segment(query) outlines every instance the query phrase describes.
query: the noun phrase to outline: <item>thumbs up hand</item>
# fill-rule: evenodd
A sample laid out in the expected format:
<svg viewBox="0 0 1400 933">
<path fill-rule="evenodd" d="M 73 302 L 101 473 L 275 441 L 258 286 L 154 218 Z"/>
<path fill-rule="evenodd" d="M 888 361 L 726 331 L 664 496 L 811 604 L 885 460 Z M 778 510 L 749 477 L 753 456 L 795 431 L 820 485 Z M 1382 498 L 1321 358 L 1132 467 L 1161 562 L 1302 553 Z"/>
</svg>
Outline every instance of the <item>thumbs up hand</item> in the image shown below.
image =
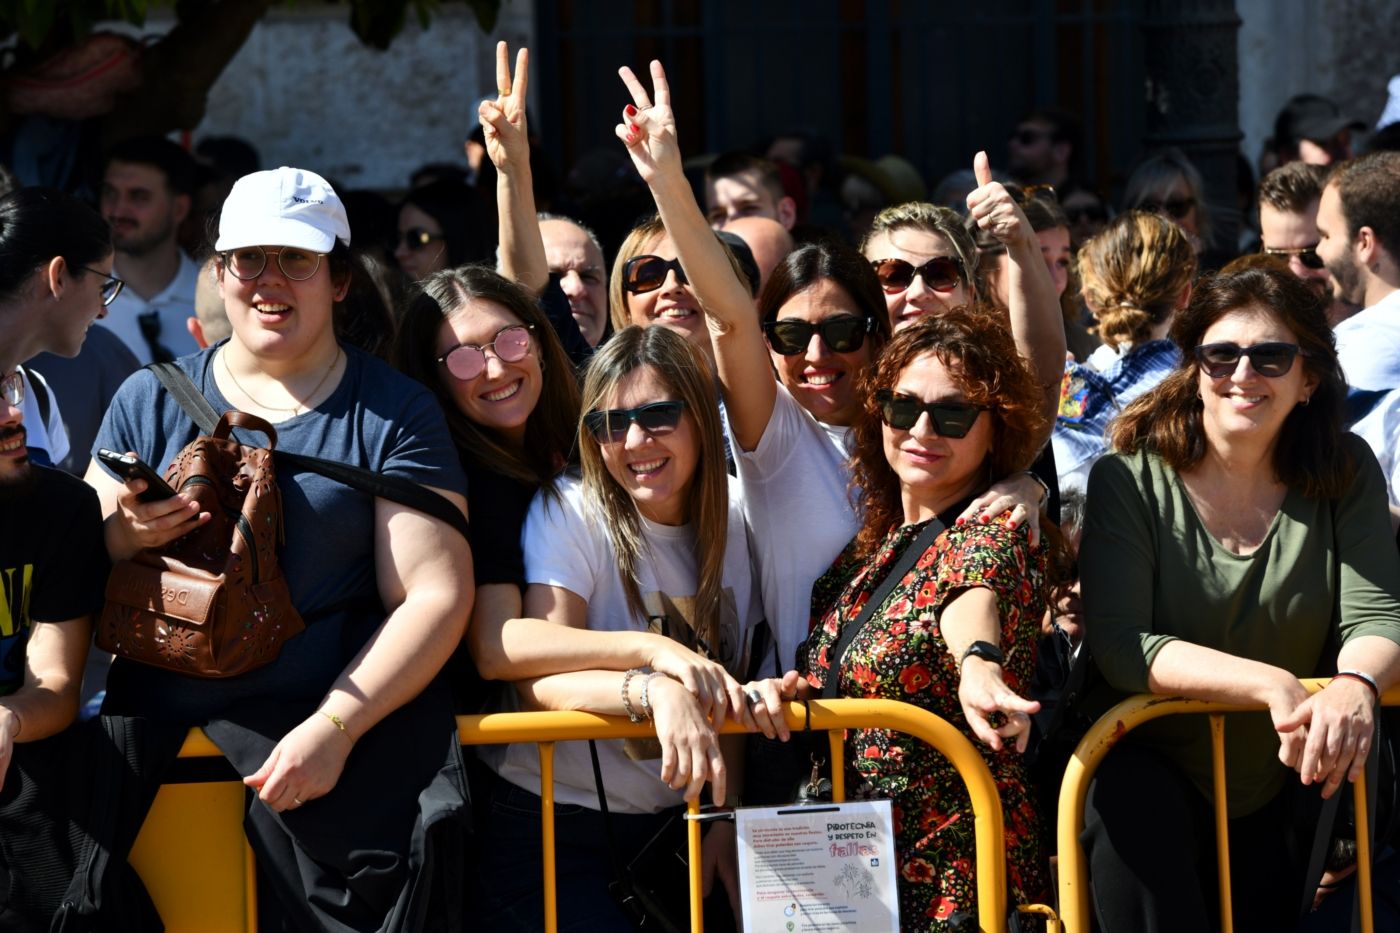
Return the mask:
<svg viewBox="0 0 1400 933">
<path fill-rule="evenodd" d="M 1031 234 L 1030 225 L 1020 207 L 1002 184 L 993 180 L 989 160 L 985 151 L 979 151 L 974 158 L 973 168 L 978 187 L 968 194 L 966 201 L 969 213 L 981 229 L 988 231 L 1002 243 L 1008 246 Z"/>
</svg>

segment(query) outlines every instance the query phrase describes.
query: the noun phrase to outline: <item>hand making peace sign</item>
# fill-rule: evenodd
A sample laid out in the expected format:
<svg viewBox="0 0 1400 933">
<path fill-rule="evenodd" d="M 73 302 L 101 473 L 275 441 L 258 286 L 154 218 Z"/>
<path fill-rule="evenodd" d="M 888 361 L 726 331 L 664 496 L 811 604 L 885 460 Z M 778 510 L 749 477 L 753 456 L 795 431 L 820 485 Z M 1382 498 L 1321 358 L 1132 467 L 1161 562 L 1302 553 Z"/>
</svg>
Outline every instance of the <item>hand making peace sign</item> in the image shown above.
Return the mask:
<svg viewBox="0 0 1400 933">
<path fill-rule="evenodd" d="M 514 79 L 511 74 L 507 44 L 503 39 L 496 46 L 496 77 L 498 97 L 495 101 L 485 100 L 479 105 L 479 115 L 488 155 L 498 171 L 504 174 L 514 165 L 528 165 L 529 155 L 528 130 L 526 120 L 526 102 L 528 86 L 528 49 L 522 48 L 518 50 Z"/>
<path fill-rule="evenodd" d="M 642 179 L 649 183 L 664 169 L 680 169 L 681 157 L 677 140 L 674 115 L 670 106 L 670 93 L 664 70 L 659 61 L 653 60 L 650 65 L 654 94 L 654 104 L 641 83 L 629 67 L 619 68 L 619 75 L 631 94 L 633 102 L 624 108 L 621 123 L 614 129 L 617 136 L 624 142 Z"/>
</svg>

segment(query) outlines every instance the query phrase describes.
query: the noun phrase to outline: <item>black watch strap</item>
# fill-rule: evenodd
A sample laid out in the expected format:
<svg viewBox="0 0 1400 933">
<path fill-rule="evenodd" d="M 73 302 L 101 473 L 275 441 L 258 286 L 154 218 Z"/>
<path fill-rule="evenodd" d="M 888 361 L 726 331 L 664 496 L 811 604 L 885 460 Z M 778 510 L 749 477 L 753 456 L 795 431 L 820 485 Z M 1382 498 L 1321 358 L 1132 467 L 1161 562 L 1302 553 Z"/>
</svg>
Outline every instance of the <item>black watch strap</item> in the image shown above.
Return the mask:
<svg viewBox="0 0 1400 933">
<path fill-rule="evenodd" d="M 959 670 L 968 657 L 974 656 L 994 664 L 1003 665 L 1005 660 L 1005 655 L 997 645 L 986 641 L 979 640 L 973 642 L 963 653 L 959 661 Z"/>
</svg>

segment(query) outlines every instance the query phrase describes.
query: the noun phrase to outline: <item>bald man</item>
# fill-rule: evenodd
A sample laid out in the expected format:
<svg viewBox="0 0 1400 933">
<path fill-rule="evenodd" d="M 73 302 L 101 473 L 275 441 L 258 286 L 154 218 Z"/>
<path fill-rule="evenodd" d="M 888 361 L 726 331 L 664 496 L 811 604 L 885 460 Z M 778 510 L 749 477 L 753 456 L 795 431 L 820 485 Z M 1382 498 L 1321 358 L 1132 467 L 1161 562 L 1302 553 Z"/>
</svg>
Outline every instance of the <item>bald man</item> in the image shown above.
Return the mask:
<svg viewBox="0 0 1400 933">
<path fill-rule="evenodd" d="M 764 217 L 752 216 L 737 218 L 726 223 L 722 229 L 737 235 L 749 245 L 760 272 L 759 293 L 767 283 L 773 271 L 794 248 L 794 242 L 789 232 L 780 222 Z"/>
</svg>

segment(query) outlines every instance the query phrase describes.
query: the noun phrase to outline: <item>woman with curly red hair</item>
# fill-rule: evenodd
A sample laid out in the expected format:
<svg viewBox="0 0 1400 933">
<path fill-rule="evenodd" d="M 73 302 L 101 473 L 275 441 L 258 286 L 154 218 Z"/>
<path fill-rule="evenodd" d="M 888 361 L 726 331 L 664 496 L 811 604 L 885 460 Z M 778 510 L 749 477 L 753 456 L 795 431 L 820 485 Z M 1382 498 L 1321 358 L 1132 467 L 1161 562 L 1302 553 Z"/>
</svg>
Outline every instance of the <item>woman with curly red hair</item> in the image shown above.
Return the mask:
<svg viewBox="0 0 1400 933">
<path fill-rule="evenodd" d="M 1035 802 L 1021 757 L 1038 704 L 1023 698 L 1033 674 L 1035 638 L 1047 602 L 1047 545 L 1033 546 L 1001 516 L 986 523 L 956 521 L 966 504 L 999 477 L 1025 468 L 1034 459 L 1045 422 L 1040 392 L 1004 324 L 989 314 L 956 309 L 921 317 L 896 334 L 858 390 L 862 408 L 854 427 L 854 480 L 865 516 L 859 533 L 813 589 L 814 630 L 799 651 L 798 671 L 762 685 L 768 713 L 783 699 L 833 694 L 845 697 L 898 699 L 928 709 L 979 741 L 1002 794 L 1010 884 L 1016 902 L 1037 901 L 1046 890 Z M 892 798 L 899 857 L 900 910 L 904 930 L 959 929 L 964 916 L 975 917 L 972 814 L 967 792 L 951 763 L 925 743 L 886 729 L 861 729 L 848 737 L 847 785 L 855 798 Z"/>
</svg>

